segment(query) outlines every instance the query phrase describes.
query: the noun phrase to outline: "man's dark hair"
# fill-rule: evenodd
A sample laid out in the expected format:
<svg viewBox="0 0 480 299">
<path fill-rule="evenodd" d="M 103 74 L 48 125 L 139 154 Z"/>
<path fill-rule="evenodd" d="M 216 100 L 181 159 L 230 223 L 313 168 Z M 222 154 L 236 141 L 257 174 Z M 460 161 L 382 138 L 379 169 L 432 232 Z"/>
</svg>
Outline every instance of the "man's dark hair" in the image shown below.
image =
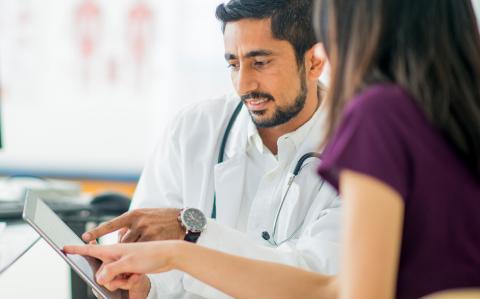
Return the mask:
<svg viewBox="0 0 480 299">
<path fill-rule="evenodd" d="M 312 0 L 232 0 L 227 3 L 219 5 L 216 10 L 216 16 L 222 23 L 222 31 L 224 31 L 227 23 L 237 21 L 243 19 L 258 19 L 258 20 L 271 18 L 271 30 L 274 38 L 288 41 L 294 48 L 298 66 L 303 65 L 305 52 L 314 46 L 316 42 L 316 38 L 312 23 Z"/>
</svg>

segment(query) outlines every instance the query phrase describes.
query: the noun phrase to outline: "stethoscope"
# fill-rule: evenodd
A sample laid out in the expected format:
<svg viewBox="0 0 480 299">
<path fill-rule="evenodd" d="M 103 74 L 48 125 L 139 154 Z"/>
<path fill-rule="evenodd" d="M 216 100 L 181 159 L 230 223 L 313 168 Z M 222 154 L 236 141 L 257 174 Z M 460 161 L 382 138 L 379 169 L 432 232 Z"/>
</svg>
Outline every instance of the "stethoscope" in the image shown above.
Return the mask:
<svg viewBox="0 0 480 299">
<path fill-rule="evenodd" d="M 285 239 L 279 242 L 275 240 L 278 226 L 278 221 L 283 207 L 289 191 L 295 179 L 303 167 L 304 162 L 308 159 L 313 158 L 321 159 L 320 153 L 310 152 L 303 155 L 298 161 L 288 180 L 286 190 L 283 195 L 279 208 L 276 213 L 271 236 L 268 231 L 264 231 L 261 233 L 261 237 L 273 246 L 278 246 L 292 239 L 304 224 L 305 220 L 304 218 L 296 229 Z M 243 102 L 240 102 L 236 107 L 230 118 L 224 133 L 220 147 L 218 158 L 218 163 L 220 164 L 224 161 L 225 149 L 230 132 L 243 106 Z M 216 193 L 214 193 L 213 206 L 211 216 L 212 219 L 216 219 Z M 323 185 L 323 179 L 320 188 L 321 189 Z"/>
</svg>

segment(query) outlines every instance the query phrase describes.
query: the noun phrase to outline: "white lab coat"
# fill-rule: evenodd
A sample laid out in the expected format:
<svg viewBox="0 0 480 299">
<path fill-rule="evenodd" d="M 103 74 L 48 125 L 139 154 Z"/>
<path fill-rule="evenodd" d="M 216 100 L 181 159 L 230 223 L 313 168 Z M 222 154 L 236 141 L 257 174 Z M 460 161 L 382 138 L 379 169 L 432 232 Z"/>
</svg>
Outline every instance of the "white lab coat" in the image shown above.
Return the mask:
<svg viewBox="0 0 480 299">
<path fill-rule="evenodd" d="M 146 164 L 133 199 L 132 208 L 170 207 L 174 208 L 193 207 L 201 209 L 207 216 L 211 215 L 214 193 L 216 189 L 217 203 L 217 219 L 208 221 L 207 229 L 198 240 L 199 244 L 222 251 L 257 259 L 277 262 L 327 274 L 333 274 L 338 271 L 340 220 L 340 203 L 335 191 L 326 182 L 322 187 L 322 181 L 316 176 L 314 163 L 299 174 L 289 192 L 279 218 L 277 240 L 282 240 L 290 235 L 305 218 L 303 226 L 293 239 L 274 249 L 260 236 L 262 231 L 271 227 L 259 227 L 247 232 L 241 232 L 233 229 L 236 224 L 243 194 L 243 182 L 245 175 L 247 135 L 247 126 L 251 119 L 247 110 L 243 107 L 232 129 L 226 146 L 224 163 L 217 164 L 219 148 L 228 121 L 239 100 L 236 96 L 227 96 L 219 99 L 198 103 L 183 110 L 169 127 L 164 138 Z M 168 273 L 151 276 L 159 298 L 226 298 L 226 295 L 176 270 Z M 300 157 L 307 152 L 317 151 L 321 137 L 324 117 L 320 117 L 320 122 L 316 123 L 292 162 L 292 170 Z M 272 220 L 280 204 L 278 200 L 267 202 L 261 206 L 253 206 L 249 217 L 264 217 L 268 215 Z"/>
</svg>

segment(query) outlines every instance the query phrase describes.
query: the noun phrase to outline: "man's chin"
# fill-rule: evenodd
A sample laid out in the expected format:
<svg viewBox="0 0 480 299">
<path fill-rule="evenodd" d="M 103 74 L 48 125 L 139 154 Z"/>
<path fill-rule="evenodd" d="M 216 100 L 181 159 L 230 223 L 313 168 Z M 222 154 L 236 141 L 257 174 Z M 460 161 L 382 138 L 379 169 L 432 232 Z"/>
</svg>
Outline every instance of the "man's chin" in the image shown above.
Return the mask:
<svg viewBox="0 0 480 299">
<path fill-rule="evenodd" d="M 262 121 L 264 119 L 267 112 L 266 110 L 250 110 L 250 112 L 252 116 L 253 119 L 254 117 L 254 120 Z"/>
<path fill-rule="evenodd" d="M 265 111 L 263 115 L 260 115 L 252 113 L 252 120 L 256 127 L 259 128 L 269 128 L 277 126 L 274 121 L 270 118 L 269 117 L 265 117 Z"/>
</svg>

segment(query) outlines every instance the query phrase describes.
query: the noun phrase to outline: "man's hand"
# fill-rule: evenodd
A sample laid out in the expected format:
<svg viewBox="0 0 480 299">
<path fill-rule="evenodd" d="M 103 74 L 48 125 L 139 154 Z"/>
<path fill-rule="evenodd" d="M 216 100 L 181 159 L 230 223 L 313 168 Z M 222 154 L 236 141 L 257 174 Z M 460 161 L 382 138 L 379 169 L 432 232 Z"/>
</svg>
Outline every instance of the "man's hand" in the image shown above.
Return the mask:
<svg viewBox="0 0 480 299">
<path fill-rule="evenodd" d="M 148 295 L 149 294 L 151 285 L 150 286 L 150 281 L 146 275 L 141 275 L 141 276 L 135 285 L 134 283 L 129 290 L 129 299 L 145 299 Z"/>
<path fill-rule="evenodd" d="M 181 225 L 178 219 L 181 209 L 139 209 L 124 213 L 124 214 L 100 225 L 96 228 L 87 232 L 82 235 L 84 241 L 89 242 L 107 234 L 122 229 L 126 231 L 120 241 L 123 243 L 136 242 L 156 241 L 161 240 L 183 240 L 185 236 L 185 230 Z"/>
</svg>

